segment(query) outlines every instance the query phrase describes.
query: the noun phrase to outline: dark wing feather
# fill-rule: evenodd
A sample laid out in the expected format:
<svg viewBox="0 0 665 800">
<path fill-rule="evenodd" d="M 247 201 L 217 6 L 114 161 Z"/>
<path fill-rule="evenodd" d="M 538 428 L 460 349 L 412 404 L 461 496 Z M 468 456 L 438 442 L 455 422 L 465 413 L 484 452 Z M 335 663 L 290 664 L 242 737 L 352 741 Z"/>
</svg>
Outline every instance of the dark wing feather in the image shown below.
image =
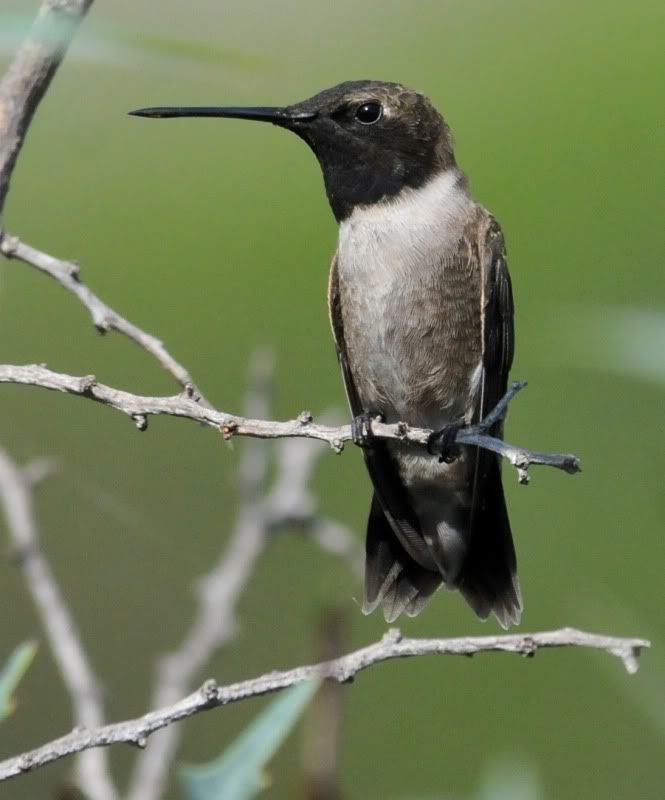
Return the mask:
<svg viewBox="0 0 665 800">
<path fill-rule="evenodd" d="M 483 328 L 484 332 L 483 353 L 483 380 L 481 405 L 478 409 L 478 418 L 482 418 L 492 410 L 507 390 L 508 377 L 514 354 L 514 309 L 511 280 L 508 271 L 504 238 L 500 226 L 494 218 L 490 218 L 484 241 L 480 243 L 484 285 Z M 492 435 L 501 435 L 501 424 Z"/>
<path fill-rule="evenodd" d="M 368 521 L 366 543 L 364 614 L 369 614 L 381 603 L 386 621 L 393 622 L 402 612 L 415 617 L 442 582 L 441 574 L 421 567 L 415 554 L 426 548 L 404 487 L 385 442 L 374 441 L 371 447 L 362 449 L 369 475 L 375 488 Z M 359 400 L 346 354 L 343 321 L 340 305 L 336 257 L 331 266 L 329 289 L 329 309 L 338 358 L 341 367 L 348 400 L 354 417 L 366 411 L 377 412 L 381 409 L 363 409 Z"/>
<path fill-rule="evenodd" d="M 471 545 L 460 587 L 466 599 L 481 617 L 486 617 L 492 610 L 504 627 L 519 622 L 522 606 L 520 587 L 516 572 L 516 558 L 501 480 L 501 467 L 499 457 L 481 448 L 477 455 L 476 470 L 471 519 Z M 488 216 L 488 223 L 481 231 L 479 250 L 483 276 L 483 374 L 480 400 L 474 414 L 474 421 L 481 419 L 492 409 L 505 393 L 514 352 L 514 309 L 510 276 L 508 272 L 504 239 L 500 226 L 493 217 Z M 500 422 L 493 427 L 492 435 L 501 437 L 504 423 Z"/>
<path fill-rule="evenodd" d="M 349 405 L 354 416 L 359 415 L 363 411 L 357 394 L 347 357 L 344 339 L 344 329 L 339 290 L 339 283 L 336 253 L 331 264 L 328 291 L 328 302 L 330 318 L 336 349 L 337 356 L 342 372 L 346 392 Z"/>
<path fill-rule="evenodd" d="M 373 441 L 371 448 L 363 448 L 363 453 L 369 474 L 382 507 L 390 523 L 407 551 L 418 561 L 416 554 L 422 548 L 423 557 L 427 557 L 425 550 L 426 546 L 421 536 L 418 522 L 408 500 L 405 488 L 398 474 L 397 469 L 384 441 Z M 355 386 L 346 353 L 343 322 L 339 295 L 337 265 L 337 256 L 335 256 L 331 266 L 328 296 L 330 315 L 338 358 L 342 371 L 348 401 L 354 416 L 365 412 L 380 413 L 382 409 L 366 409 L 362 407 Z"/>
</svg>

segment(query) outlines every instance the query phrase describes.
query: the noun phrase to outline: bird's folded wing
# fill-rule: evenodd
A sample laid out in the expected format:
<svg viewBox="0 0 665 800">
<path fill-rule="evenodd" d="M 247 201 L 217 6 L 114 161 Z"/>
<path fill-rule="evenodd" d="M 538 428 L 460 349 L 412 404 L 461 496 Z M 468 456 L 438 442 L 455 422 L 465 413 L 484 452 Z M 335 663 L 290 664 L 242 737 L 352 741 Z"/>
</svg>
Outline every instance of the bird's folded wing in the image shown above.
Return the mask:
<svg viewBox="0 0 665 800">
<path fill-rule="evenodd" d="M 385 441 L 375 441 L 369 447 L 363 449 L 366 465 L 382 508 L 393 529 L 407 551 L 420 562 L 425 556 L 425 544 L 420 531 L 417 519 L 412 509 L 394 461 L 389 452 Z M 343 376 L 348 402 L 354 416 L 378 409 L 364 409 L 358 396 L 347 356 L 339 292 L 337 256 L 334 256 L 331 266 L 328 297 L 330 316 L 337 353 Z M 422 551 L 420 558 L 416 555 Z"/>
</svg>

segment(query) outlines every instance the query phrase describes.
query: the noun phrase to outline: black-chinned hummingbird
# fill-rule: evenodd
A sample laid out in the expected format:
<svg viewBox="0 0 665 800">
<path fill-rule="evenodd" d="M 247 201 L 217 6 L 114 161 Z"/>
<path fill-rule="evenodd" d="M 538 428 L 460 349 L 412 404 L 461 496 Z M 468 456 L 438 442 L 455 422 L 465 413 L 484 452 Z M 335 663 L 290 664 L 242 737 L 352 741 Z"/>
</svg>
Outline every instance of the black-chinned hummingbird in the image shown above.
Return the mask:
<svg viewBox="0 0 665 800">
<path fill-rule="evenodd" d="M 367 528 L 364 613 L 382 605 L 386 621 L 393 622 L 400 614 L 417 615 L 440 586 L 458 590 L 481 619 L 493 613 L 504 628 L 520 621 L 522 602 L 498 456 L 478 448 L 450 446 L 459 427 L 482 419 L 504 394 L 513 357 L 513 299 L 502 230 L 494 217 L 471 197 L 465 175 L 456 165 L 450 128 L 428 98 L 399 84 L 365 80 L 343 83 L 296 104 L 283 107 L 147 108 L 130 113 L 148 117 L 223 117 L 267 121 L 294 132 L 311 147 L 320 164 L 330 205 L 339 225 L 339 242 L 330 271 L 329 306 L 337 352 L 354 421 L 354 438 L 361 445 L 374 490 Z M 372 417 L 436 430 L 426 450 L 410 443 L 371 438 Z M 502 422 L 498 422 L 491 434 L 502 436 Z"/>
</svg>

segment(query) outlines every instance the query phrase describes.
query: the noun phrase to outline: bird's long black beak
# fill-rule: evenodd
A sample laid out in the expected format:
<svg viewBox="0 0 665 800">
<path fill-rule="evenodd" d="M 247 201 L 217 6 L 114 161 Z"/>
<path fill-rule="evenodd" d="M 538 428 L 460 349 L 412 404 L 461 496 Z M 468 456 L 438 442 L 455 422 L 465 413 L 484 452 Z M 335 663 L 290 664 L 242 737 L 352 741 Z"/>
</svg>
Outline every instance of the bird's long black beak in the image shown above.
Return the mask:
<svg viewBox="0 0 665 800">
<path fill-rule="evenodd" d="M 151 107 L 129 111 L 130 115 L 142 117 L 155 118 L 197 117 L 232 118 L 269 122 L 277 125 L 288 126 L 294 123 L 312 121 L 317 115 L 313 112 L 299 112 L 293 111 L 288 108 L 274 107 Z"/>
</svg>

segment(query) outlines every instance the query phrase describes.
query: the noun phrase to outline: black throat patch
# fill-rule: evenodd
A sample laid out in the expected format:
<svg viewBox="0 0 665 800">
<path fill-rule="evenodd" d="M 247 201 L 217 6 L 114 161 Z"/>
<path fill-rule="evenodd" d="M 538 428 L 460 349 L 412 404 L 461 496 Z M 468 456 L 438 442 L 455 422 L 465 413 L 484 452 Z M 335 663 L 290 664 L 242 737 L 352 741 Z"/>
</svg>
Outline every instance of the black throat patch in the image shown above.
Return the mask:
<svg viewBox="0 0 665 800">
<path fill-rule="evenodd" d="M 441 171 L 455 166 L 450 130 L 441 116 L 426 97 L 400 85 L 373 81 L 358 81 L 339 85 L 288 109 L 295 113 L 312 113 L 316 116 L 309 121 L 291 126 L 291 130 L 303 139 L 315 153 L 322 169 L 327 195 L 335 217 L 339 222 L 348 217 L 356 206 L 373 204 L 395 196 L 405 187 L 418 189 Z M 358 109 L 366 102 L 381 103 L 382 117 L 374 124 L 362 124 L 358 119 Z"/>
</svg>

